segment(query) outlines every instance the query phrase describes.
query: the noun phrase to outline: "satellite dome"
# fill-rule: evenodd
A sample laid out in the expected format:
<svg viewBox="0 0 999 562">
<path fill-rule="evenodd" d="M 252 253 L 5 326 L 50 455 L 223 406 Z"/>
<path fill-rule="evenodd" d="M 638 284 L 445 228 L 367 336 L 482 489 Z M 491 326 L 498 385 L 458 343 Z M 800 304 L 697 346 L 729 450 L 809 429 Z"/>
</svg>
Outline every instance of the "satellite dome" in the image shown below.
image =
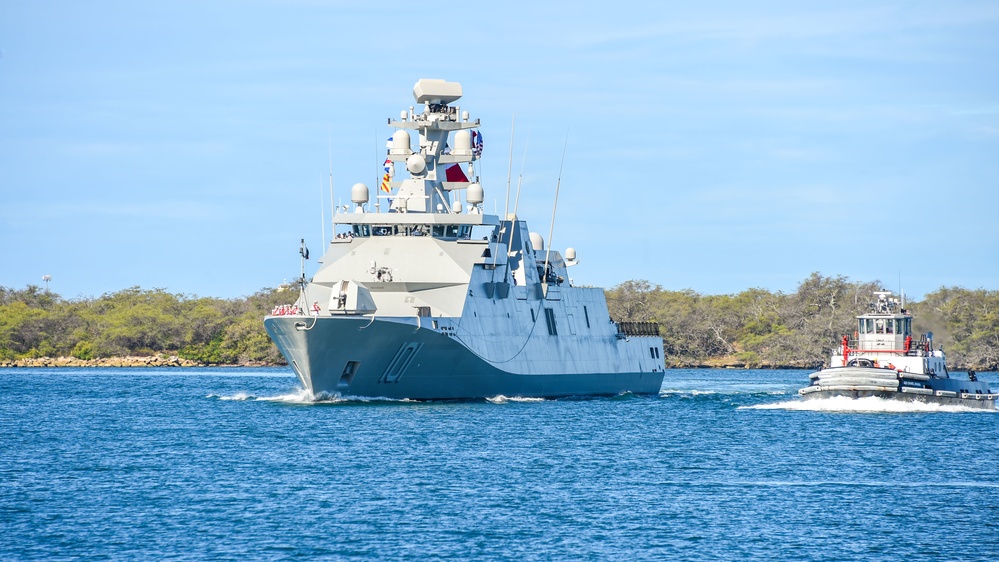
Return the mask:
<svg viewBox="0 0 999 562">
<path fill-rule="evenodd" d="M 391 148 L 390 153 L 393 154 L 407 155 L 412 153 L 410 136 L 408 132 L 404 130 L 396 130 L 391 137 Z"/>
<path fill-rule="evenodd" d="M 535 251 L 542 251 L 545 249 L 543 237 L 539 233 L 531 232 L 530 235 L 530 239 L 532 247 Z"/>
<path fill-rule="evenodd" d="M 454 148 L 452 153 L 457 156 L 467 156 L 472 155 L 472 144 L 470 131 L 466 130 L 459 130 L 454 135 Z"/>
<path fill-rule="evenodd" d="M 367 203 L 369 199 L 369 188 L 363 183 L 355 183 L 351 189 L 351 198 L 352 202 L 358 205 L 362 205 Z"/>
<path fill-rule="evenodd" d="M 467 187 L 466 194 L 466 199 L 469 204 L 477 205 L 483 203 L 484 193 L 482 186 L 477 183 L 472 183 Z"/>
<path fill-rule="evenodd" d="M 407 160 L 406 165 L 409 172 L 414 175 L 422 175 L 426 169 L 426 162 L 422 156 L 418 154 L 412 154 Z"/>
</svg>

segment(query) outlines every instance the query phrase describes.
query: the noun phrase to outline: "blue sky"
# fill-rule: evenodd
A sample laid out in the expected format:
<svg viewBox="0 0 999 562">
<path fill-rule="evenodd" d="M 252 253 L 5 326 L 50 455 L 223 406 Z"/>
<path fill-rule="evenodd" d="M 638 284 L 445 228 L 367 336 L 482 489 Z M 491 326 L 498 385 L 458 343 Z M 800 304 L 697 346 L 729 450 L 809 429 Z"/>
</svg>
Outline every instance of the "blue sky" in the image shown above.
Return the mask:
<svg viewBox="0 0 999 562">
<path fill-rule="evenodd" d="M 298 239 L 321 254 L 321 199 L 331 164 L 336 198 L 346 201 L 353 182 L 374 184 L 391 130 L 385 121 L 413 103 L 412 86 L 422 76 L 461 82 L 465 94 L 459 105 L 481 120 L 486 147 L 480 167 L 488 210 L 503 209 L 514 120 L 513 185 L 524 170 L 519 215 L 547 237 L 561 154 L 566 152 L 552 247 L 575 247 L 581 263 L 571 271 L 576 284 L 608 286 L 643 278 L 671 289 L 723 295 L 754 287 L 790 292 L 813 271 L 901 287 L 916 298 L 941 286 L 999 289 L 996 217 L 999 197 L 999 2 L 613 2 L 587 8 L 576 2 L 520 2 L 451 4 L 330 2 L 42 2 L 0 1 L 0 285 L 21 288 L 51 274 L 51 288 L 65 297 L 95 296 L 136 285 L 201 296 L 238 297 L 298 276 Z"/>
</svg>

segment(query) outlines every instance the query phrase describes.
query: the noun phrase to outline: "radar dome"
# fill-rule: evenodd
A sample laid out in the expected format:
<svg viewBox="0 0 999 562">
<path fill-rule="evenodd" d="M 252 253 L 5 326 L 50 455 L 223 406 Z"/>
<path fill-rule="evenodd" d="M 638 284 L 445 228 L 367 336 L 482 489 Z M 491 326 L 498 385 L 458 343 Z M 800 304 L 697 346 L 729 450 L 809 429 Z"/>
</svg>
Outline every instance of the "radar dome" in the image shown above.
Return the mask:
<svg viewBox="0 0 999 562">
<path fill-rule="evenodd" d="M 535 232 L 530 232 L 530 239 L 533 250 L 538 251 L 542 251 L 545 249 L 544 244 L 544 239 L 540 234 Z"/>
<path fill-rule="evenodd" d="M 466 199 L 469 204 L 478 205 L 483 203 L 484 193 L 482 186 L 477 183 L 472 183 L 467 187 L 466 194 Z"/>
<path fill-rule="evenodd" d="M 366 204 L 369 199 L 369 188 L 363 183 L 355 183 L 351 189 L 351 199 L 353 203 L 360 205 Z"/>
<path fill-rule="evenodd" d="M 472 155 L 471 133 L 467 130 L 459 130 L 454 135 L 454 148 L 452 153 L 456 155 L 467 156 Z"/>
<path fill-rule="evenodd" d="M 412 154 L 406 161 L 407 169 L 411 174 L 420 175 L 426 170 L 426 162 L 422 156 L 418 154 Z"/>
<path fill-rule="evenodd" d="M 392 138 L 391 154 L 400 154 L 405 155 L 411 153 L 411 141 L 409 133 L 404 130 L 398 130 L 393 133 Z"/>
<path fill-rule="evenodd" d="M 567 267 L 576 266 L 579 262 L 576 253 L 575 249 L 571 247 L 568 247 L 565 252 L 565 262 Z"/>
</svg>

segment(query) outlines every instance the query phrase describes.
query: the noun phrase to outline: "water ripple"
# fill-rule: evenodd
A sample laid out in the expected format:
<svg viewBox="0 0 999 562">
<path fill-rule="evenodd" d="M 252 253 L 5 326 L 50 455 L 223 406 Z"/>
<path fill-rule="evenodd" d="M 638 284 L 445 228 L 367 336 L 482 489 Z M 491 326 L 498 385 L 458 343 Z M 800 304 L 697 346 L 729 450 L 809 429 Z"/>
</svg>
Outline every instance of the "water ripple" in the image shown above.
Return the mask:
<svg viewBox="0 0 999 562">
<path fill-rule="evenodd" d="M 890 415 L 827 415 L 856 405 L 824 406 L 796 398 L 795 390 L 808 383 L 806 371 L 677 370 L 668 372 L 661 395 L 549 400 L 497 396 L 487 400 L 459 402 L 402 402 L 373 398 L 311 397 L 290 371 L 218 370 L 0 370 L 0 559 L 270 559 L 509 560 L 826 560 L 999 559 L 995 514 L 999 512 L 998 416 L 968 416 L 965 411 L 921 410 L 893 401 L 855 411 Z"/>
</svg>

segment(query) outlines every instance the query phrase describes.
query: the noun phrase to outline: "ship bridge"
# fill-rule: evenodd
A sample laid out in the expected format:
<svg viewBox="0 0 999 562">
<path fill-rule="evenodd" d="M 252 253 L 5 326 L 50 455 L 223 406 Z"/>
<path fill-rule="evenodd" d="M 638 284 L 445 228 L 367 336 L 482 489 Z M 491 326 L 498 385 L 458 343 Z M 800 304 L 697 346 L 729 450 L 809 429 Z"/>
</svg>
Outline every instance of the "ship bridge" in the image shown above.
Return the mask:
<svg viewBox="0 0 999 562">
<path fill-rule="evenodd" d="M 916 373 L 947 373 L 943 351 L 933 351 L 932 333 L 922 334 L 917 342 L 912 339 L 912 314 L 904 308 L 904 300 L 894 297 L 890 291 L 875 291 L 876 300 L 870 304 L 869 311 L 856 317 L 857 323 L 853 338 L 844 335 L 840 346 L 833 350 L 830 365 L 855 366 L 880 366 L 900 369 Z"/>
<path fill-rule="evenodd" d="M 876 291 L 877 300 L 871 303 L 869 313 L 858 316 L 857 321 L 856 337 L 859 349 L 878 351 L 883 350 L 904 350 L 906 353 L 911 345 L 912 323 L 911 313 L 904 309 L 900 299 L 892 297 L 889 291 Z"/>
<path fill-rule="evenodd" d="M 496 215 L 475 214 L 416 213 L 355 213 L 338 216 L 339 224 L 344 225 L 343 233 L 331 242 L 343 242 L 352 237 L 389 236 L 427 236 L 447 240 L 486 240 L 495 239 L 499 219 Z"/>
</svg>

